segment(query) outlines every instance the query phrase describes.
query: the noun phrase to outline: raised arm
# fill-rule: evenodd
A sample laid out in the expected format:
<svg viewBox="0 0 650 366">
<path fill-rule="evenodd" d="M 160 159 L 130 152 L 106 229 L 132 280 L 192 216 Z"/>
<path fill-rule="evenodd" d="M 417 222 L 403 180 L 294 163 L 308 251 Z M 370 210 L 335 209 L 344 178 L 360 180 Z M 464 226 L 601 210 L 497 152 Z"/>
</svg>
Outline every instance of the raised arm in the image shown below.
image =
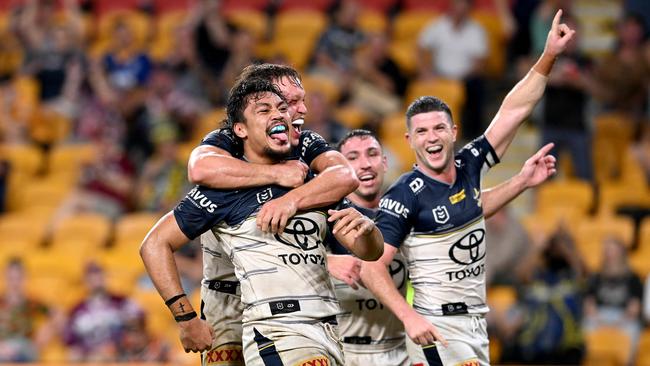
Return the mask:
<svg viewBox="0 0 650 366">
<path fill-rule="evenodd" d="M 398 248 L 388 244 L 384 244 L 383 254 L 380 259 L 374 262 L 363 262 L 361 266 L 361 278 L 362 282 L 377 298 L 381 303 L 389 308 L 404 324 L 407 335 L 417 344 L 422 345 L 434 344 L 434 341 L 441 341 L 446 347 L 446 340 L 438 331 L 436 327 L 425 318 L 419 314 L 409 305 L 396 287 L 388 270 Z"/>
<path fill-rule="evenodd" d="M 572 38 L 575 32 L 565 24 L 559 22 L 563 11 L 559 9 L 553 20 L 544 51 L 536 63 L 523 79 L 518 82 L 505 98 L 498 112 L 485 132 L 486 137 L 495 150 L 498 156 L 502 157 L 514 137 L 519 126 L 529 115 L 544 93 L 549 74 L 553 66 L 556 57 L 564 51 L 567 44 Z"/>
<path fill-rule="evenodd" d="M 525 162 L 521 170 L 518 174 L 504 182 L 494 187 L 489 188 L 482 191 L 482 204 L 484 217 L 488 218 L 527 189 L 534 187 L 542 183 L 557 172 L 555 165 L 556 161 L 555 157 L 549 154 L 554 145 L 553 143 L 549 143 L 539 150 Z"/>
<path fill-rule="evenodd" d="M 307 171 L 307 167 L 298 161 L 289 161 L 279 164 L 269 165 L 249 163 L 233 157 L 228 151 L 211 145 L 200 145 L 193 150 L 188 161 L 188 177 L 192 183 L 216 189 L 247 188 L 273 184 L 293 188 L 303 184 Z"/>
<path fill-rule="evenodd" d="M 198 318 L 188 298 L 184 293 L 180 280 L 173 253 L 181 247 L 189 242 L 189 238 L 181 231 L 172 212 L 169 212 L 159 220 L 146 236 L 140 248 L 140 253 L 146 269 L 157 290 L 177 321 L 180 329 L 180 338 L 186 352 L 199 352 L 209 350 L 214 337 L 213 330 L 206 321 Z"/>
</svg>

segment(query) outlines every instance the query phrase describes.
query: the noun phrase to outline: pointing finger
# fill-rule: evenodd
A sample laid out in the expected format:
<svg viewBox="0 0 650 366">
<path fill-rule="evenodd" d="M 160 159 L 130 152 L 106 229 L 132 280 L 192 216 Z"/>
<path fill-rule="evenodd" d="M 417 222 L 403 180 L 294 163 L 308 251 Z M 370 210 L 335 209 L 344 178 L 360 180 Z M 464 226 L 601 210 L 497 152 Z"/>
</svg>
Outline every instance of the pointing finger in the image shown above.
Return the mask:
<svg viewBox="0 0 650 366">
<path fill-rule="evenodd" d="M 557 30 L 560 23 L 560 21 L 562 14 L 562 9 L 559 9 L 556 13 L 552 22 L 552 30 L 555 31 Z"/>
</svg>

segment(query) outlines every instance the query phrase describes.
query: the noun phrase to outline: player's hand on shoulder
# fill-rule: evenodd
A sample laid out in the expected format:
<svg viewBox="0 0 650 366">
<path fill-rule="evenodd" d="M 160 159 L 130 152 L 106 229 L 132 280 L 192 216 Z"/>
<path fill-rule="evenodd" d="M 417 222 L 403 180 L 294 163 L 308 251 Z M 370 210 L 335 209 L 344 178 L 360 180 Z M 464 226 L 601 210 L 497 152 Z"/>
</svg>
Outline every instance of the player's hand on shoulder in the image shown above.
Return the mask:
<svg viewBox="0 0 650 366">
<path fill-rule="evenodd" d="M 345 236 L 346 235 L 353 231 L 355 232 L 355 238 L 371 233 L 375 226 L 373 221 L 352 207 L 349 207 L 341 210 L 335 210 L 331 209 L 327 211 L 330 216 L 328 219 L 329 222 L 336 222 L 332 230 L 332 234 Z"/>
<path fill-rule="evenodd" d="M 274 165 L 273 168 L 275 172 L 276 179 L 276 183 L 281 186 L 289 188 L 295 188 L 303 185 L 309 168 L 306 164 L 298 160 L 289 160 Z"/>
<path fill-rule="evenodd" d="M 334 277 L 344 282 L 356 290 L 359 286 L 357 284 L 360 280 L 361 260 L 351 255 L 337 255 L 331 254 L 327 256 L 328 264 L 328 272 Z"/>
<path fill-rule="evenodd" d="M 297 206 L 295 201 L 287 194 L 278 198 L 270 200 L 263 205 L 258 213 L 256 221 L 258 227 L 264 232 L 270 232 L 274 234 L 283 232 L 288 222 L 297 212 Z"/>
<path fill-rule="evenodd" d="M 440 341 L 446 348 L 448 344 L 446 340 L 439 332 L 435 326 L 428 320 L 414 311 L 402 320 L 403 321 L 407 335 L 417 344 L 422 346 L 434 344 L 435 341 Z"/>
<path fill-rule="evenodd" d="M 185 352 L 201 352 L 211 350 L 214 337 L 214 332 L 211 326 L 204 320 L 199 318 L 195 318 L 187 321 L 179 322 L 180 334 L 180 339 Z"/>
</svg>

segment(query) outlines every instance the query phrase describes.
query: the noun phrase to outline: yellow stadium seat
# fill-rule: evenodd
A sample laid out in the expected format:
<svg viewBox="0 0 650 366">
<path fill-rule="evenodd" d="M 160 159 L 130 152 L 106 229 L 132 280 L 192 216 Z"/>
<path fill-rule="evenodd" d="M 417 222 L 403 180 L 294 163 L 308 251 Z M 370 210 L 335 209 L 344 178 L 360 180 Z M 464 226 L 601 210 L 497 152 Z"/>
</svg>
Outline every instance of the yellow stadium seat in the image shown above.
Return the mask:
<svg viewBox="0 0 650 366">
<path fill-rule="evenodd" d="M 392 30 L 392 39 L 396 41 L 403 41 L 416 42 L 420 33 L 424 28 L 428 24 L 438 17 L 440 14 L 432 11 L 405 11 L 407 12 L 402 12 L 396 15 L 393 21 Z"/>
<path fill-rule="evenodd" d="M 366 121 L 367 121 L 369 117 L 365 111 L 359 108 L 352 105 L 346 105 L 346 106 L 335 109 L 334 115 L 336 119 L 349 129 L 354 129 L 361 128 Z"/>
<path fill-rule="evenodd" d="M 162 61 L 171 55 L 175 50 L 175 46 L 177 43 L 180 27 L 184 25 L 188 17 L 187 11 L 171 11 L 159 15 L 155 18 L 156 27 L 155 37 L 150 44 L 149 49 L 149 53 L 155 60 Z"/>
<path fill-rule="evenodd" d="M 236 26 L 246 30 L 256 39 L 259 40 L 263 39 L 268 32 L 268 19 L 267 15 L 260 11 L 252 9 L 240 8 L 242 9 L 234 9 L 226 14 L 225 13 L 226 19 Z"/>
<path fill-rule="evenodd" d="M 493 286 L 488 289 L 487 294 L 487 301 L 491 311 L 503 313 L 516 303 L 517 298 L 517 294 L 515 289 L 511 286 Z"/>
<path fill-rule="evenodd" d="M 22 246 L 29 245 L 28 250 L 35 250 L 43 243 L 48 222 L 49 222 L 49 217 L 42 215 L 35 215 L 31 213 L 21 213 L 17 212 L 0 216 L 0 246 L 5 245 L 11 245 L 11 243 Z"/>
<path fill-rule="evenodd" d="M 405 137 L 406 129 L 406 124 L 404 114 L 396 114 L 386 117 L 382 122 L 380 128 L 380 138 L 384 146 L 397 157 L 400 163 L 399 171 L 405 171 L 410 169 L 415 162 L 415 156 L 408 143 Z"/>
<path fill-rule="evenodd" d="M 287 63 L 298 70 L 304 70 L 313 54 L 317 39 L 317 37 L 306 36 L 302 36 L 299 34 L 281 35 L 276 34 L 271 46 L 269 57 L 273 57 L 278 55 L 284 58 Z"/>
<path fill-rule="evenodd" d="M 620 329 L 612 327 L 603 327 L 589 332 L 585 335 L 586 347 L 587 351 L 584 362 L 585 365 L 627 365 L 631 355 L 631 339 L 625 332 Z"/>
<path fill-rule="evenodd" d="M 204 114 L 199 118 L 198 125 L 194 128 L 193 135 L 193 139 L 195 142 L 195 146 L 210 132 L 221 127 L 221 122 L 226 118 L 225 109 L 221 108 L 217 108 L 210 111 Z"/>
<path fill-rule="evenodd" d="M 67 174 L 77 174 L 83 164 L 88 164 L 97 158 L 97 147 L 90 143 L 84 143 L 80 144 L 65 144 L 55 145 L 49 155 L 48 162 L 48 171 L 50 175 Z"/>
<path fill-rule="evenodd" d="M 83 283 L 84 273 L 84 266 L 90 259 L 100 257 L 94 252 L 89 250 L 83 246 L 83 242 L 76 242 L 66 246 L 42 249 L 25 259 L 26 266 L 32 276 L 44 273 L 48 275 L 65 279 L 72 285 L 78 286 Z"/>
<path fill-rule="evenodd" d="M 29 213 L 42 212 L 47 215 L 51 215 L 55 209 L 61 205 L 71 192 L 73 187 L 68 182 L 62 181 L 51 181 L 46 185 L 39 181 L 29 180 L 20 190 L 19 194 L 16 198 L 15 205 L 15 209 Z"/>
<path fill-rule="evenodd" d="M 305 90 L 309 92 L 316 91 L 322 93 L 327 99 L 330 104 L 336 104 L 339 98 L 340 94 L 340 89 L 336 82 L 330 78 L 322 75 L 309 74 L 302 77 L 302 83 Z M 306 100 L 307 104 L 309 103 L 309 100 Z"/>
<path fill-rule="evenodd" d="M 650 365 L 650 329 L 646 329 L 642 331 L 637 348 L 636 365 L 640 366 L 645 365 Z"/>
<path fill-rule="evenodd" d="M 105 274 L 107 289 L 112 293 L 118 294 L 123 296 L 130 297 L 134 292 L 136 288 L 138 278 L 133 273 L 125 272 L 118 270 L 112 270 L 107 267 Z"/>
<path fill-rule="evenodd" d="M 12 174 L 18 173 L 27 175 L 28 176 L 35 176 L 43 167 L 43 154 L 41 150 L 35 146 L 24 144 L 2 144 L 0 147 L 0 158 L 8 160 L 11 166 L 11 170 Z"/>
<path fill-rule="evenodd" d="M 69 240 L 79 242 L 84 241 L 96 248 L 101 248 L 105 246 L 111 234 L 112 224 L 110 220 L 103 215 L 91 213 L 81 213 L 63 219 L 58 226 L 54 230 L 52 241 L 53 243 L 61 243 Z"/>
<path fill-rule="evenodd" d="M 54 275 L 51 273 L 43 273 L 37 274 L 31 273 L 26 282 L 26 290 L 28 295 L 50 306 L 62 307 L 62 297 L 65 297 L 70 286 L 66 278 Z"/>
<path fill-rule="evenodd" d="M 631 219 L 626 217 L 614 216 L 604 216 L 588 220 L 584 220 L 578 223 L 574 236 L 579 251 L 582 255 L 585 263 L 590 270 L 596 270 L 600 267 L 602 260 L 602 244 L 605 239 L 609 237 L 613 237 L 619 239 L 628 249 L 632 244 L 634 233 L 634 224 Z"/>
<path fill-rule="evenodd" d="M 465 89 L 463 83 L 456 80 L 435 79 L 426 81 L 420 80 L 415 80 L 409 84 L 406 93 L 405 106 L 409 105 L 417 98 L 421 96 L 434 96 L 445 102 L 451 110 L 454 122 L 459 128 L 460 133 L 460 125 L 462 109 L 465 103 Z"/>
<path fill-rule="evenodd" d="M 134 292 L 131 298 L 145 310 L 147 321 L 147 330 L 152 334 L 164 336 L 172 327 L 177 327 L 170 311 L 164 303 L 164 301 L 155 290 L 140 290 Z"/>
<path fill-rule="evenodd" d="M 589 213 L 593 205 L 594 199 L 593 186 L 588 182 L 575 179 L 559 180 L 550 182 L 540 186 L 537 190 L 537 211 L 546 211 L 560 205 L 567 203 L 576 208 L 580 213 L 585 214 Z"/>
<path fill-rule="evenodd" d="M 39 360 L 40 362 L 54 366 L 59 362 L 69 359 L 68 352 L 68 348 L 64 344 L 62 340 L 55 338 L 48 343 L 42 350 L 39 350 Z"/>
<path fill-rule="evenodd" d="M 37 108 L 30 117 L 29 126 L 29 134 L 32 141 L 42 144 L 52 144 L 57 143 L 65 139 L 69 136 L 72 126 L 72 121 L 65 116 L 53 110 L 45 108 Z"/>
<path fill-rule="evenodd" d="M 149 231 L 159 219 L 161 215 L 145 212 L 141 212 L 139 213 L 134 213 L 125 215 L 119 218 L 115 225 L 115 243 L 120 243 L 128 240 L 141 242 Z"/>
<path fill-rule="evenodd" d="M 282 12 L 276 15 L 274 34 L 275 38 L 284 38 L 292 36 L 295 38 L 309 38 L 312 42 L 316 40 L 324 30 L 327 24 L 327 18 L 323 13 L 316 11 L 306 10 L 290 10 Z"/>
<path fill-rule="evenodd" d="M 414 75 L 417 70 L 417 49 L 415 41 L 407 40 L 390 40 L 388 52 L 390 56 L 404 73 L 410 75 Z"/>
<path fill-rule="evenodd" d="M 650 208 L 650 189 L 646 186 L 632 186 L 620 183 L 604 183 L 600 185 L 599 194 L 599 214 L 608 214 L 612 215 L 616 213 L 617 209 L 625 206 L 644 207 Z"/>
<path fill-rule="evenodd" d="M 640 222 L 638 241 L 638 247 L 633 251 L 631 253 L 629 258 L 631 266 L 638 275 L 645 279 L 650 273 L 650 217 L 646 217 Z"/>
<path fill-rule="evenodd" d="M 594 131 L 592 140 L 592 153 L 595 178 L 597 182 L 605 182 L 615 179 L 619 179 L 621 175 L 621 168 L 623 164 L 625 154 L 633 135 L 633 129 L 634 123 L 627 117 L 623 115 L 614 113 L 596 115 L 594 119 Z"/>
<path fill-rule="evenodd" d="M 145 273 L 145 268 L 142 260 L 139 254 L 139 246 L 133 247 L 123 247 L 110 249 L 104 252 L 99 261 L 107 271 L 116 272 L 120 272 L 125 275 L 130 275 L 134 279 Z"/>
<path fill-rule="evenodd" d="M 26 123 L 33 112 L 38 108 L 40 101 L 39 95 L 40 91 L 39 83 L 32 77 L 22 75 L 13 80 L 13 86 L 16 93 L 12 107 L 12 115 L 18 121 Z"/>
<path fill-rule="evenodd" d="M 631 187 L 646 188 L 648 187 L 648 183 L 646 179 L 645 173 L 643 169 L 639 160 L 634 156 L 629 148 L 624 151 L 622 160 L 621 173 L 620 183 Z"/>
<path fill-rule="evenodd" d="M 387 30 L 388 24 L 386 17 L 383 13 L 373 10 L 364 10 L 360 15 L 358 19 L 358 24 L 360 29 L 366 33 L 383 33 Z"/>
<path fill-rule="evenodd" d="M 488 76 L 496 78 L 502 76 L 506 65 L 506 52 L 507 40 L 504 33 L 503 24 L 500 18 L 493 11 L 477 10 L 471 14 L 472 18 L 478 22 L 485 29 L 488 42 L 488 53 L 485 66 L 485 71 Z"/>
</svg>

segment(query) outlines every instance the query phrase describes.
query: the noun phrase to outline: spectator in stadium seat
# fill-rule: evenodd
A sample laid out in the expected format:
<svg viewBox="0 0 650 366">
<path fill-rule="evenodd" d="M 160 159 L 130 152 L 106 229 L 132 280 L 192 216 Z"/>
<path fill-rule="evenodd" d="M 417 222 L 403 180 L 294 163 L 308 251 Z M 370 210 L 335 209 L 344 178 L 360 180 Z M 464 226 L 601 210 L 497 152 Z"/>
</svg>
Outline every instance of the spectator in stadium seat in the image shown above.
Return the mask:
<svg viewBox="0 0 650 366">
<path fill-rule="evenodd" d="M 38 360 L 40 350 L 59 332 L 63 320 L 61 312 L 50 308 L 26 295 L 25 286 L 26 276 L 22 261 L 16 257 L 9 260 L 5 270 L 5 277 L 6 289 L 0 299 L 0 362 L 33 362 Z M 43 322 L 40 326 L 36 324 Z"/>
<path fill-rule="evenodd" d="M 629 265 L 626 247 L 618 239 L 609 237 L 602 242 L 603 260 L 599 270 L 589 278 L 587 291 L 584 302 L 584 327 L 587 332 L 603 326 L 620 328 L 627 333 L 632 341 L 632 354 L 634 356 L 641 330 L 640 316 L 641 312 L 641 303 L 643 296 L 643 285 L 640 279 L 632 270 Z"/>
<path fill-rule="evenodd" d="M 549 238 L 545 238 L 541 235 L 533 239 L 534 245 L 529 256 L 525 260 L 525 264 L 520 267 L 524 270 L 519 274 L 523 283 L 519 291 L 518 301 L 508 318 L 508 322 L 501 325 L 500 332 L 503 336 L 504 351 L 501 362 L 536 364 L 579 364 L 584 354 L 584 343 L 580 324 L 582 317 L 582 301 L 581 286 L 585 272 L 583 264 L 571 238 L 564 228 L 561 228 Z M 538 322 L 543 318 L 545 322 Z"/>
<path fill-rule="evenodd" d="M 464 83 L 466 96 L 465 105 L 462 112 L 461 130 L 464 139 L 471 139 L 483 132 L 484 78 L 483 72 L 488 52 L 488 44 L 485 28 L 469 16 L 473 5 L 473 0 L 453 0 L 448 12 L 435 19 L 423 29 L 418 38 L 418 57 L 419 78 L 424 79 L 439 78 L 457 80 Z"/>
<path fill-rule="evenodd" d="M 160 339 L 160 335 L 154 335 L 147 331 L 146 324 L 147 319 L 143 312 L 139 315 L 128 319 L 125 323 L 123 331 L 119 341 L 119 352 L 117 357 L 117 361 L 122 362 L 170 362 L 170 345 L 166 342 Z"/>
<path fill-rule="evenodd" d="M 577 35 L 567 46 L 566 52 L 558 57 L 555 67 L 549 76 L 549 80 L 543 106 L 542 127 L 542 146 L 549 142 L 553 142 L 557 145 L 554 155 L 558 157 L 560 151 L 566 150 L 570 153 L 575 174 L 578 178 L 588 181 L 593 179 L 591 152 L 591 134 L 589 129 L 590 123 L 588 113 L 588 105 L 590 101 L 591 85 L 593 84 L 592 65 L 591 59 L 580 50 L 580 31 L 578 30 Z M 569 14 L 565 14 L 565 22 L 574 29 L 578 29 L 577 21 Z"/>
<path fill-rule="evenodd" d="M 495 213 L 493 216 L 486 220 L 486 229 L 487 235 L 490 245 L 490 253 L 486 257 L 486 282 L 487 286 L 496 285 L 516 285 L 518 282 L 516 276 L 513 275 L 513 270 L 517 272 L 522 264 L 521 258 L 526 257 L 530 249 L 530 239 L 521 224 L 516 218 L 508 207 L 506 206 Z"/>
<path fill-rule="evenodd" d="M 373 113 L 378 118 L 398 112 L 401 107 L 408 81 L 388 52 L 388 41 L 386 33 L 369 33 L 367 37 L 367 43 L 357 51 L 354 58 L 355 64 L 354 80 L 351 87 L 350 95 L 351 103 L 364 110 Z"/>
<path fill-rule="evenodd" d="M 595 78 L 594 95 L 601 104 L 604 110 L 618 112 L 629 116 L 636 122 L 647 113 L 648 87 L 648 79 L 650 75 L 650 62 L 646 57 L 647 35 L 644 20 L 637 15 L 629 14 L 624 17 L 617 26 L 617 37 L 615 45 L 610 54 L 606 55 L 596 66 L 594 73 Z"/>
<path fill-rule="evenodd" d="M 119 347 L 121 338 L 129 321 L 142 315 L 142 309 L 135 303 L 124 297 L 107 292 L 104 269 L 94 262 L 89 262 L 85 269 L 85 279 L 88 292 L 88 296 L 75 306 L 69 316 L 65 331 L 65 341 L 69 348 L 69 360 L 75 362 L 111 362 L 117 360 L 121 351 Z"/>
<path fill-rule="evenodd" d="M 338 143 L 344 136 L 347 132 L 347 128 L 345 127 L 338 121 L 332 115 L 333 108 L 331 103 L 325 94 L 317 90 L 311 90 L 307 92 L 306 100 L 309 105 L 309 128 L 323 137 L 327 141 L 332 144 Z"/>
<path fill-rule="evenodd" d="M 360 4 L 356 1 L 339 1 L 335 6 L 332 13 L 333 17 L 329 25 L 321 35 L 316 45 L 313 59 L 312 72 L 326 75 L 337 81 L 340 85 L 346 85 L 348 84 L 354 71 L 354 56 L 356 52 L 365 40 L 365 36 L 358 26 L 358 19 L 361 9 Z M 344 86 L 344 90 L 348 89 Z"/>
</svg>

